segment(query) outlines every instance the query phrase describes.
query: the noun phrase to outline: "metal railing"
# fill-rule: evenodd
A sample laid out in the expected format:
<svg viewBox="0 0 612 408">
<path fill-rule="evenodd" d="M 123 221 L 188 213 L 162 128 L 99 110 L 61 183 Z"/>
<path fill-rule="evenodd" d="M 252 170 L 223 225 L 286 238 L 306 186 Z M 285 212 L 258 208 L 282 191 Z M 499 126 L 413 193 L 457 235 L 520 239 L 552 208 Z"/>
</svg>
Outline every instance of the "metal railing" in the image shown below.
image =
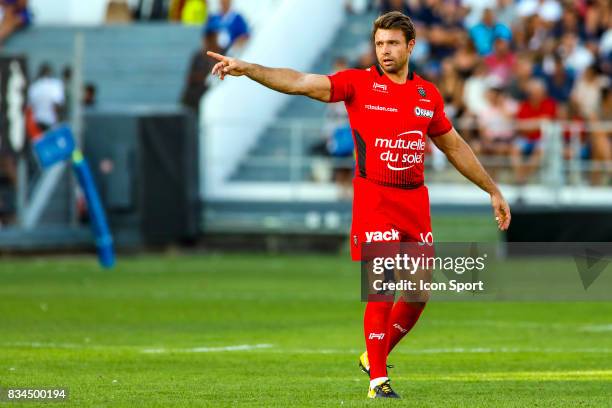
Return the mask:
<svg viewBox="0 0 612 408">
<path fill-rule="evenodd" d="M 329 128 L 322 120 L 305 119 L 301 120 L 286 120 L 275 124 L 262 133 L 255 144 L 245 156 L 239 159 L 228 181 L 259 181 L 299 183 L 304 182 L 332 182 L 329 171 L 351 170 L 355 165 L 352 157 L 336 157 L 324 153 L 323 147 L 330 134 Z M 582 123 L 571 121 L 538 121 L 513 122 L 515 139 L 523 131 L 534 130 L 534 124 L 542 135 L 540 144 L 543 152 L 541 161 L 528 183 L 556 188 L 568 185 L 590 185 L 595 178 L 591 175 L 598 172 L 599 185 L 604 185 L 612 175 L 612 160 L 595 160 L 591 157 L 584 157 L 583 152 L 590 147 L 592 152 L 592 138 L 598 137 L 607 139 L 608 149 L 612 143 L 612 122 Z M 428 151 L 428 157 L 425 161 L 427 172 L 426 179 L 429 184 L 443 181 L 447 182 L 468 183 L 446 161 L 444 155 L 432 146 Z M 500 156 L 481 154 L 479 158 L 485 167 L 493 173 L 500 183 L 517 184 L 513 174 L 516 170 L 510 155 Z M 461 121 L 455 125 L 460 134 L 472 134 L 480 129 L 474 121 Z M 205 163 L 206 169 L 228 160 L 227 156 L 216 156 L 205 153 Z M 221 124 L 208 124 L 222 128 L 232 128 L 249 127 L 248 120 L 243 119 Z"/>
</svg>

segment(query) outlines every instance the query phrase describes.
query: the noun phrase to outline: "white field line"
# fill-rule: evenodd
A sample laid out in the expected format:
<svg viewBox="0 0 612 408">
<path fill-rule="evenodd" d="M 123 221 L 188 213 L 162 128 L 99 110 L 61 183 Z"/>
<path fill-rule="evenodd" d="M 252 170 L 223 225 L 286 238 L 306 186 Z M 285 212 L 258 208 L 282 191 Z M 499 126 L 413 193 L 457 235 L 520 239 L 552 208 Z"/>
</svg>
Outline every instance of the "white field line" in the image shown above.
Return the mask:
<svg viewBox="0 0 612 408">
<path fill-rule="evenodd" d="M 240 351 L 253 351 L 277 353 L 306 354 L 360 354 L 363 349 L 323 348 L 288 348 L 275 346 L 271 344 L 248 344 L 224 346 L 179 348 L 153 347 L 142 348 L 138 346 L 64 343 L 20 342 L 0 343 L 0 347 L 16 347 L 62 349 L 84 349 L 131 350 L 143 353 L 154 354 L 179 353 L 218 353 Z M 612 348 L 566 348 L 544 347 L 456 347 L 412 349 L 404 347 L 395 351 L 394 353 L 414 355 L 457 354 L 507 354 L 530 353 L 552 354 L 563 353 L 581 353 L 612 354 Z"/>
<path fill-rule="evenodd" d="M 184 348 L 173 348 L 169 349 L 165 348 L 154 348 L 142 349 L 141 352 L 146 353 L 151 353 L 155 354 L 164 353 L 216 353 L 220 352 L 243 351 L 248 351 L 260 349 L 265 349 L 274 347 L 270 344 L 256 344 L 254 345 L 241 345 L 218 347 L 206 347 Z"/>
<path fill-rule="evenodd" d="M 603 324 L 599 325 L 589 325 L 581 327 L 580 331 L 585 332 L 592 332 L 596 333 L 603 332 L 612 332 L 612 324 Z"/>
<path fill-rule="evenodd" d="M 494 372 L 470 372 L 454 373 L 450 375 L 422 374 L 412 374 L 405 376 L 394 377 L 397 379 L 405 379 L 411 381 L 510 381 L 535 381 L 539 382 L 546 381 L 587 381 L 594 380 L 601 381 L 603 380 L 608 381 L 612 379 L 612 370 L 570 370 L 566 371 L 516 371 Z"/>
<path fill-rule="evenodd" d="M 483 347 L 453 347 L 451 348 L 406 349 L 396 350 L 393 353 L 415 355 L 456 354 L 507 354 L 530 353 L 552 354 L 561 353 L 585 353 L 608 354 L 612 353 L 612 348 L 547 348 L 529 347 L 525 348 L 519 347 L 499 347 L 495 348 Z M 363 352 L 363 349 L 335 349 L 281 348 L 275 348 L 267 351 L 278 353 L 311 354 L 359 354 Z"/>
<path fill-rule="evenodd" d="M 500 321 L 481 319 L 483 320 L 461 320 L 457 321 L 441 320 L 432 319 L 426 324 L 437 326 L 468 327 L 492 327 L 501 329 L 506 328 L 510 329 L 515 328 L 541 330 L 559 330 L 571 332 L 612 332 L 612 323 L 582 325 L 578 325 L 571 323 L 545 323 L 522 321 L 510 321 L 506 322 Z"/>
</svg>

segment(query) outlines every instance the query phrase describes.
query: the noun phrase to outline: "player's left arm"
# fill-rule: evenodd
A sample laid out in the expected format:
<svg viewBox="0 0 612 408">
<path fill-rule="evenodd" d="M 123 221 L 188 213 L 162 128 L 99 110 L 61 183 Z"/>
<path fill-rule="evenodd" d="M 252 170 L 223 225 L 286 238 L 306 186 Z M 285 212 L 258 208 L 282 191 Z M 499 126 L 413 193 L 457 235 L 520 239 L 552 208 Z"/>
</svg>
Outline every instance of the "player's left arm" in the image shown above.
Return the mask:
<svg viewBox="0 0 612 408">
<path fill-rule="evenodd" d="M 453 127 L 447 133 L 431 138 L 435 145 L 443 152 L 454 167 L 463 175 L 490 195 L 493 209 L 498 226 L 502 230 L 507 230 L 510 224 L 511 216 L 510 209 L 508 204 L 497 186 L 475 155 L 470 147 Z"/>
</svg>

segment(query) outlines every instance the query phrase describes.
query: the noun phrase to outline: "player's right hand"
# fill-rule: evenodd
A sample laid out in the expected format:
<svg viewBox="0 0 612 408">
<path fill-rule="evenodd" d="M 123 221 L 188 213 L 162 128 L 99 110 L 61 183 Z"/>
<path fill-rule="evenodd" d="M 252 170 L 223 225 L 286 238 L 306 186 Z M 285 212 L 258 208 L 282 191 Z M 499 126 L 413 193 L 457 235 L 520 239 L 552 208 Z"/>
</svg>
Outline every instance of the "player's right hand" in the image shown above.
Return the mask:
<svg viewBox="0 0 612 408">
<path fill-rule="evenodd" d="M 246 72 L 246 68 L 247 64 L 243 61 L 233 58 L 222 55 L 211 51 L 207 51 L 207 55 L 219 61 L 212 69 L 212 75 L 217 76 L 223 81 L 226 75 L 235 76 L 243 76 Z"/>
</svg>

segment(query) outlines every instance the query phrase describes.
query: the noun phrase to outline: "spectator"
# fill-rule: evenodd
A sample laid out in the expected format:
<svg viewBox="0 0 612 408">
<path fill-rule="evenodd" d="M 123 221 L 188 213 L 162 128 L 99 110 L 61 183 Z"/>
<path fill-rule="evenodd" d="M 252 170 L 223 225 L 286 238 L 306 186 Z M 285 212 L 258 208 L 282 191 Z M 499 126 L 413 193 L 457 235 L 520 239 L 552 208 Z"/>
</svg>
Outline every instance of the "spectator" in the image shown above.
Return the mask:
<svg viewBox="0 0 612 408">
<path fill-rule="evenodd" d="M 477 66 L 473 76 L 470 77 L 465 83 L 463 95 L 464 103 L 468 114 L 477 117 L 480 115 L 482 110 L 487 107 L 486 90 L 487 92 L 489 80 L 487 76 L 488 72 L 485 64 L 481 62 Z"/>
<path fill-rule="evenodd" d="M 479 54 L 484 56 L 490 54 L 493 50 L 493 45 L 496 38 L 503 38 L 510 41 L 512 36 L 510 28 L 496 21 L 493 9 L 488 8 L 484 10 L 482 21 L 474 26 L 470 31 L 470 34 L 474 42 L 476 48 Z"/>
<path fill-rule="evenodd" d="M 519 122 L 519 136 L 511 151 L 512 163 L 515 170 L 516 179 L 519 184 L 524 184 L 538 167 L 542 158 L 541 135 L 540 129 L 542 120 L 550 120 L 555 119 L 557 109 L 556 102 L 547 96 L 545 84 L 539 79 L 533 79 L 528 83 L 527 90 L 528 99 L 522 102 L 519 107 L 516 118 Z"/>
<path fill-rule="evenodd" d="M 591 174 L 591 184 L 598 185 L 605 183 L 607 177 L 609 181 L 612 171 L 612 146 L 611 141 L 612 131 L 598 128 L 591 132 L 590 139 L 592 154 L 592 159 L 594 162 L 594 168 Z M 608 124 L 612 123 L 612 90 L 608 87 L 603 89 L 602 95 L 601 120 Z"/>
<path fill-rule="evenodd" d="M 95 84 L 91 83 L 86 83 L 84 87 L 82 105 L 87 108 L 92 108 L 96 106 L 97 100 L 97 88 Z"/>
<path fill-rule="evenodd" d="M 527 17 L 536 16 L 542 20 L 548 22 L 557 22 L 561 17 L 563 11 L 558 1 L 554 0 L 520 0 L 517 6 L 517 12 L 520 17 Z"/>
<path fill-rule="evenodd" d="M 480 22 L 486 9 L 494 9 L 497 5 L 497 0 L 461 0 L 460 2 L 463 9 L 463 13 L 465 16 L 465 27 L 468 29 L 472 28 Z"/>
<path fill-rule="evenodd" d="M 478 152 L 489 153 L 496 155 L 505 155 L 509 154 L 514 134 L 514 122 L 517 111 L 517 104 L 504 91 L 500 83 L 495 81 L 491 85 L 486 94 L 488 102 L 486 106 L 480 113 L 477 118 L 477 122 L 480 128 L 480 139 L 476 149 Z"/>
<path fill-rule="evenodd" d="M 582 73 L 582 71 L 595 62 L 594 56 L 589 49 L 580 44 L 577 35 L 571 32 L 563 34 L 559 48 L 559 53 L 565 61 L 565 66 L 571 69 L 578 74 Z"/>
<path fill-rule="evenodd" d="M 208 19 L 207 24 L 217 28 L 219 33 L 218 38 L 218 42 L 221 49 L 226 50 L 233 47 L 242 48 L 249 38 L 249 31 L 247 23 L 241 14 L 234 10 L 232 8 L 231 0 L 221 0 L 221 12 L 217 14 L 212 14 Z"/>
<path fill-rule="evenodd" d="M 462 33 L 460 36 L 458 48 L 453 57 L 455 68 L 462 79 L 465 80 L 471 76 L 480 60 L 480 58 L 470 37 L 466 33 Z"/>
<path fill-rule="evenodd" d="M 214 65 L 214 60 L 206 56 L 206 51 L 211 51 L 221 53 L 222 51 L 218 44 L 218 28 L 212 23 L 206 25 L 202 34 L 202 48 L 193 53 L 184 89 L 181 98 L 182 104 L 196 112 L 199 112 L 200 101 L 208 88 L 207 78 Z"/>
<path fill-rule="evenodd" d="M 16 31 L 26 27 L 32 23 L 32 16 L 28 8 L 28 0 L 0 0 L 0 45 L 2 45 L 8 37 Z"/>
<path fill-rule="evenodd" d="M 414 15 L 412 11 L 409 6 L 405 0 L 381 0 L 379 10 L 381 15 L 393 11 L 399 11 L 407 15 Z"/>
<path fill-rule="evenodd" d="M 490 75 L 498 79 L 501 83 L 504 86 L 508 85 L 512 76 L 512 70 L 516 61 L 515 57 L 510 48 L 510 44 L 509 40 L 498 36 L 494 43 L 494 52 L 485 58 L 485 65 L 486 63 Z"/>
<path fill-rule="evenodd" d="M 572 99 L 580 109 L 580 114 L 588 120 L 597 120 L 599 117 L 599 112 L 601 101 L 602 87 L 595 66 L 591 66 L 584 70 L 584 71 L 572 89 L 571 96 Z"/>
<path fill-rule="evenodd" d="M 132 13 L 126 0 L 109 0 L 108 5 L 107 3 L 105 22 L 108 24 L 123 24 L 130 23 L 132 19 Z"/>
<path fill-rule="evenodd" d="M 172 0 L 170 4 L 169 13 L 169 18 L 171 21 L 180 22 L 186 25 L 200 25 L 206 23 L 208 16 L 206 0 Z"/>
<path fill-rule="evenodd" d="M 45 63 L 41 67 L 37 78 L 32 84 L 28 92 L 28 102 L 32 109 L 37 126 L 44 132 L 59 122 L 63 109 L 65 101 L 64 87 L 61 80 L 53 77 L 53 72 L 49 64 Z"/>
<path fill-rule="evenodd" d="M 451 120 L 459 115 L 462 107 L 463 89 L 463 81 L 454 66 L 453 62 L 449 57 L 442 62 L 441 78 L 437 85 L 440 92 L 445 102 L 445 110 L 447 117 Z"/>
<path fill-rule="evenodd" d="M 63 113 L 65 117 L 70 118 L 72 113 L 70 104 L 73 99 L 72 93 L 73 89 L 72 80 L 73 79 L 72 68 L 67 64 L 62 70 L 61 75 L 64 92 L 64 98 L 66 102 L 66 105 L 64 109 Z"/>
<path fill-rule="evenodd" d="M 564 33 L 573 33 L 582 39 L 586 39 L 586 34 L 584 30 L 584 27 L 577 12 L 574 8 L 569 7 L 565 7 L 562 14 L 561 18 L 556 24 L 553 30 L 553 33 L 556 39 L 560 39 Z"/>
<path fill-rule="evenodd" d="M 167 2 L 164 0 L 138 0 L 138 1 L 134 10 L 134 18 L 138 20 L 154 21 L 165 20 L 169 18 L 169 12 Z"/>
<path fill-rule="evenodd" d="M 472 146 L 476 154 L 481 154 L 504 158 L 508 157 L 511 153 L 514 134 L 514 122 L 517 109 L 517 103 L 506 95 L 500 83 L 496 79 L 489 89 L 486 94 L 488 104 L 480 113 L 477 118 L 480 137 L 472 142 Z M 493 178 L 496 172 L 497 165 L 491 168 Z"/>
<path fill-rule="evenodd" d="M 555 56 L 554 61 L 554 66 L 551 74 L 544 74 L 544 78 L 547 86 L 547 90 L 549 95 L 558 102 L 563 103 L 568 102 L 574 83 L 574 75 L 572 71 L 565 68 L 563 61 L 559 56 Z"/>
<path fill-rule="evenodd" d="M 514 74 L 510 82 L 508 89 L 511 97 L 516 100 L 524 100 L 527 96 L 527 86 L 533 75 L 533 71 L 534 71 L 532 59 L 526 53 L 517 58 L 513 71 Z"/>
<path fill-rule="evenodd" d="M 352 164 L 347 165 L 346 159 L 353 157 L 354 147 L 352 129 L 348 120 L 348 115 L 343 102 L 333 103 L 327 105 L 322 131 L 323 141 L 313 146 L 312 152 L 321 156 L 334 158 L 335 162 L 331 167 L 324 161 L 318 161 L 313 164 L 313 178 L 318 181 L 325 180 L 332 178 L 339 188 L 339 191 L 342 198 L 349 198 L 351 194 L 353 171 Z M 349 68 L 347 60 L 342 57 L 338 57 L 334 63 L 333 72 L 338 72 Z"/>
<path fill-rule="evenodd" d="M 517 9 L 514 0 L 498 0 L 497 8 L 496 12 L 497 16 L 499 22 L 510 28 L 514 25 L 517 20 Z"/>
</svg>

